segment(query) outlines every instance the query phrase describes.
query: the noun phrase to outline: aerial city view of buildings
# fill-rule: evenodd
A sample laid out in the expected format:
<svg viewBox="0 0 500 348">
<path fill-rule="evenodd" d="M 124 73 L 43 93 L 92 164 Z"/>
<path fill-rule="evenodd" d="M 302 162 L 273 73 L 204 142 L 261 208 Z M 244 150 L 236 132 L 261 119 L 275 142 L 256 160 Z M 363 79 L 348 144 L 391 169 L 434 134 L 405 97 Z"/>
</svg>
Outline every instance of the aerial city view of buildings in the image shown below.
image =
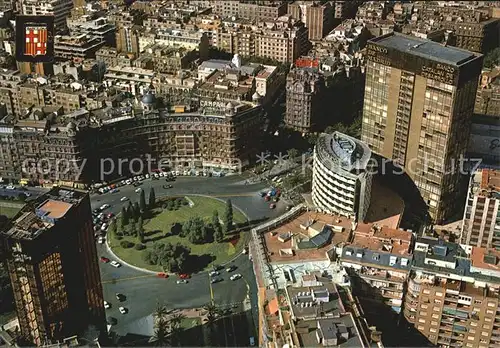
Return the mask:
<svg viewBox="0 0 500 348">
<path fill-rule="evenodd" d="M 102 0 L 0 0 L 0 347 L 139 346 L 199 346 L 288 348 L 303 347 L 463 347 L 500 348 L 500 1 L 398 1 Z"/>
</svg>

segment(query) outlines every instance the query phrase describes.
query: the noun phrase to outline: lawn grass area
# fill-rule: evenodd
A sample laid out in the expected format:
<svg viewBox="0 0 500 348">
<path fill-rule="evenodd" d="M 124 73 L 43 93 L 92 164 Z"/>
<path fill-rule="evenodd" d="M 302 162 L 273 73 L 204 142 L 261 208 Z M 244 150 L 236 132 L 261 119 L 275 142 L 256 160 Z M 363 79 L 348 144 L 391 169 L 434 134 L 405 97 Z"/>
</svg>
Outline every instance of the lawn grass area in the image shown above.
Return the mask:
<svg viewBox="0 0 500 348">
<path fill-rule="evenodd" d="M 201 326 L 202 324 L 201 318 L 197 317 L 193 318 L 183 318 L 180 326 L 185 330 L 186 330 L 190 329 L 194 327 Z"/>
<path fill-rule="evenodd" d="M 198 196 L 186 196 L 193 204 L 193 206 L 182 206 L 177 210 L 170 211 L 159 208 L 155 211 L 155 215 L 152 219 L 144 221 L 145 244 L 149 250 L 155 243 L 168 242 L 174 244 L 179 243 L 187 247 L 191 250 L 191 255 L 196 255 L 199 259 L 199 264 L 207 268 L 214 264 L 222 264 L 231 260 L 243 247 L 245 243 L 244 238 L 241 238 L 241 233 L 231 235 L 232 241 L 227 240 L 221 243 L 192 244 L 188 240 L 177 235 L 166 235 L 173 223 L 182 223 L 195 216 L 203 218 L 208 222 L 210 222 L 214 210 L 217 210 L 220 218 L 222 219 L 225 209 L 225 203 L 213 198 Z M 139 251 L 133 248 L 125 249 L 120 246 L 120 242 L 124 240 L 136 243 L 138 243 L 137 238 L 130 236 L 124 236 L 122 240 L 116 240 L 114 236 L 109 236 L 108 242 L 113 251 L 118 257 L 126 262 L 141 268 L 159 272 L 162 271 L 161 267 L 147 264 L 142 258 L 147 249 Z M 233 206 L 233 220 L 235 224 L 244 223 L 246 219 L 243 213 Z"/>
<path fill-rule="evenodd" d="M 4 215 L 10 218 L 14 217 L 20 210 L 23 207 L 8 207 L 0 206 L 0 215 Z"/>
</svg>

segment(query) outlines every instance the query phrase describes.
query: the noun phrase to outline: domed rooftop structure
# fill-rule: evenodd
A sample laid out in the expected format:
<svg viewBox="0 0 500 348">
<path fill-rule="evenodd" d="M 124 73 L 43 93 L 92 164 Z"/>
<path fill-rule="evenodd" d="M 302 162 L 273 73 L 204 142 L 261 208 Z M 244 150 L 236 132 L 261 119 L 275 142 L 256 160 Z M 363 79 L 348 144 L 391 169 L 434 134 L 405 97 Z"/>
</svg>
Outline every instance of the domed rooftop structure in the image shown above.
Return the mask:
<svg viewBox="0 0 500 348">
<path fill-rule="evenodd" d="M 255 100 L 259 100 L 261 98 L 260 94 L 256 91 L 252 96 L 252 99 Z"/>
<path fill-rule="evenodd" d="M 148 105 L 154 104 L 156 103 L 156 99 L 155 95 L 149 92 L 143 96 L 142 101 L 143 104 L 150 104 Z"/>
</svg>

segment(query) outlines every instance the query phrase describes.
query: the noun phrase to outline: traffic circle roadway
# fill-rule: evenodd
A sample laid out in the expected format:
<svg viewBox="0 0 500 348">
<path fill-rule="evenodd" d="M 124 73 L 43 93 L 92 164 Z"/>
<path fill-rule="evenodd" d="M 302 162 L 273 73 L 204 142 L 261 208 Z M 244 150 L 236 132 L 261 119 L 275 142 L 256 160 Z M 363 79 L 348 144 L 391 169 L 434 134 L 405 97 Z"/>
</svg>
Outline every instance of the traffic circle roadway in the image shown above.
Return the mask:
<svg viewBox="0 0 500 348">
<path fill-rule="evenodd" d="M 246 254 L 240 254 L 230 263 L 238 268 L 232 273 L 240 273 L 243 278 L 235 281 L 228 280 L 231 274 L 223 270 L 221 274 L 222 281 L 211 285 L 208 272 L 193 274 L 186 284 L 177 284 L 178 277 L 160 278 L 154 274 L 129 267 L 124 263 L 119 269 L 100 261 L 100 267 L 104 298 L 112 306 L 105 311 L 107 316 L 117 318 L 117 324 L 112 328 L 117 334 L 122 335 L 138 330 L 137 323 L 154 312 L 158 304 L 164 305 L 171 309 L 182 309 L 202 307 L 213 300 L 216 305 L 223 307 L 232 306 L 234 311 L 241 311 L 243 307 L 242 303 L 249 296 L 252 300 L 257 290 L 251 262 Z M 173 188 L 164 190 L 165 180 L 145 180 L 141 186 L 148 196 L 150 187 L 154 187 L 156 197 L 197 194 L 205 195 L 221 199 L 231 199 L 234 205 L 243 211 L 251 221 L 275 217 L 283 213 L 285 207 L 279 201 L 275 209 L 271 210 L 268 203 L 261 198 L 258 193 L 268 188 L 266 183 L 246 185 L 237 177 L 210 178 L 202 177 L 181 177 L 172 183 Z M 111 194 L 91 195 L 92 210 L 106 203 L 111 206 L 106 212 L 119 213 L 123 205 L 129 203 L 120 201 L 122 197 L 127 197 L 132 201 L 138 201 L 139 196 L 135 191 L 135 187 L 130 185 L 119 188 L 119 192 Z M 105 256 L 112 260 L 117 258 L 109 252 L 106 244 L 96 244 L 99 258 Z M 114 295 L 120 293 L 126 296 L 124 302 L 119 302 Z M 128 314 L 120 314 L 118 310 L 121 305 L 128 309 Z"/>
</svg>

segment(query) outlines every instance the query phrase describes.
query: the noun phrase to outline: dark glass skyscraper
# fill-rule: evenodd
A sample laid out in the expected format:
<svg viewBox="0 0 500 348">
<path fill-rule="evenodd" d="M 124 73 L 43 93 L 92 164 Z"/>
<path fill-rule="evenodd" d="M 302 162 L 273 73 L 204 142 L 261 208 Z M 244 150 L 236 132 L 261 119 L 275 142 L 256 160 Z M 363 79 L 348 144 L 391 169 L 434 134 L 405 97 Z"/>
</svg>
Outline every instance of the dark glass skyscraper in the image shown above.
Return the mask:
<svg viewBox="0 0 500 348">
<path fill-rule="evenodd" d="M 92 224 L 90 201 L 88 192 L 71 189 L 55 188 L 34 202 L 25 206 L 1 233 L 4 241 L 8 269 L 10 274 L 22 336 L 37 346 L 60 340 L 70 336 L 81 334 L 91 326 L 98 330 L 101 334 L 105 334 L 106 327 L 103 303 L 103 296 Z"/>
</svg>

